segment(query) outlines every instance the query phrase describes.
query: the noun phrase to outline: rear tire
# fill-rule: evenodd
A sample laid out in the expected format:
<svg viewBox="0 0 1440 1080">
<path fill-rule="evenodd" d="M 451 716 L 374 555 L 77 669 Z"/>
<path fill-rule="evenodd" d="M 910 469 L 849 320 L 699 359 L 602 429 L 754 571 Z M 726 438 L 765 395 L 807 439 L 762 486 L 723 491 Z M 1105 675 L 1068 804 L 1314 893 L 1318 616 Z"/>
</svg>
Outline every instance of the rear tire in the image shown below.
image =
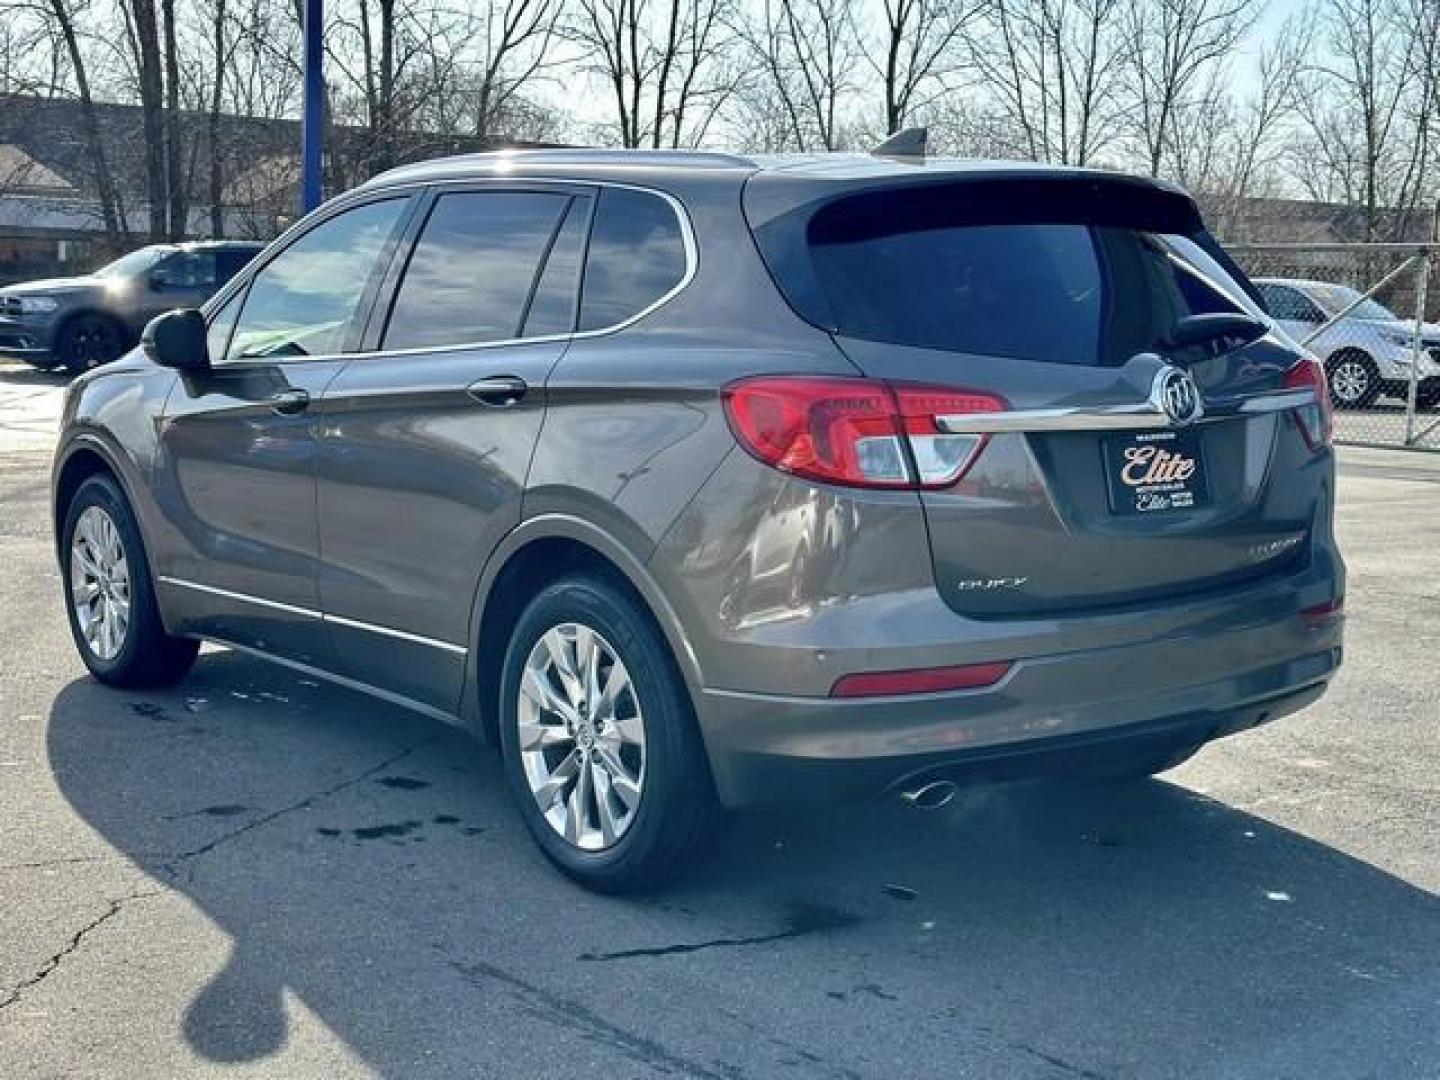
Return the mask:
<svg viewBox="0 0 1440 1080">
<path fill-rule="evenodd" d="M 81 484 L 67 509 L 61 532 L 62 579 L 70 629 L 81 658 L 97 679 L 112 686 L 134 688 L 164 685 L 178 681 L 193 664 L 200 644 L 194 640 L 172 636 L 165 631 L 154 594 L 152 580 L 138 526 L 122 490 L 110 476 L 93 476 Z"/>
<path fill-rule="evenodd" d="M 645 608 L 624 588 L 594 573 L 562 577 L 536 595 L 517 619 L 503 664 L 499 730 L 505 769 L 526 826 L 547 857 L 564 873 L 586 887 L 605 893 L 653 889 L 678 877 L 707 849 L 722 818 L 688 691 L 665 640 Z"/>
<path fill-rule="evenodd" d="M 1370 355 L 1358 350 L 1347 350 L 1338 353 L 1328 359 L 1325 365 L 1333 403 L 1337 409 L 1355 409 L 1367 407 L 1374 402 L 1381 392 L 1381 381 L 1378 369 Z"/>
</svg>

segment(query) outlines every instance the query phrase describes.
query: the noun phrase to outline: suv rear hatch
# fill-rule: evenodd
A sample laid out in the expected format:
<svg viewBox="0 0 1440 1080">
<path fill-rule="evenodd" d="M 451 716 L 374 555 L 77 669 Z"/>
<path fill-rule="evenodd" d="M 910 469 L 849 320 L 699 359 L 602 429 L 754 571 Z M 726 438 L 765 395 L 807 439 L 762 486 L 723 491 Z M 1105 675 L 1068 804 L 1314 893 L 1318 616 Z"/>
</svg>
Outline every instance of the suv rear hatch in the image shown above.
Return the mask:
<svg viewBox="0 0 1440 1080">
<path fill-rule="evenodd" d="M 825 330 L 862 373 L 899 389 L 919 384 L 933 391 L 932 436 L 907 425 L 913 467 L 940 479 L 922 490 L 937 586 L 952 609 L 971 617 L 1035 616 L 1149 602 L 1237 583 L 1294 566 L 1309 551 L 1305 540 L 1327 488 L 1325 417 L 1309 362 L 1272 333 L 1251 285 L 1206 232 L 1190 198 L 1161 184 L 1083 172 L 922 170 L 907 177 L 838 178 L 833 174 L 760 173 L 747 186 L 744 206 L 762 254 L 782 292 L 801 316 Z"/>
</svg>

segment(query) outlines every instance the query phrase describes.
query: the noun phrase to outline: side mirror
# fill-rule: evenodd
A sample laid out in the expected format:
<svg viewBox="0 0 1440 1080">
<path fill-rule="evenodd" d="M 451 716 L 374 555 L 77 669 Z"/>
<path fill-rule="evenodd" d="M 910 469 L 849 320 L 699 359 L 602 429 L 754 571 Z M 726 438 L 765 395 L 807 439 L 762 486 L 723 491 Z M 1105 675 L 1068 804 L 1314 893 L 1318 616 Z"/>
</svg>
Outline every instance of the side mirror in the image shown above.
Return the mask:
<svg viewBox="0 0 1440 1080">
<path fill-rule="evenodd" d="M 207 370 L 210 366 L 207 342 L 207 328 L 201 313 L 194 309 L 182 309 L 160 315 L 146 326 L 141 336 L 141 346 L 144 353 L 151 361 L 161 366 L 184 371 Z"/>
</svg>

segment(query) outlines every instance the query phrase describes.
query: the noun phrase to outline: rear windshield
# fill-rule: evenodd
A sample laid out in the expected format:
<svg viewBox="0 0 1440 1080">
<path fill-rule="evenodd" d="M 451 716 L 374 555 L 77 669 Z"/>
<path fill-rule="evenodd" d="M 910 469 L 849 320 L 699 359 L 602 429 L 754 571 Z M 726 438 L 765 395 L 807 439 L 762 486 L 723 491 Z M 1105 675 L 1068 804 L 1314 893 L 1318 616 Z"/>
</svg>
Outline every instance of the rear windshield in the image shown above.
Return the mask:
<svg viewBox="0 0 1440 1080">
<path fill-rule="evenodd" d="M 971 182 L 864 192 L 798 210 L 756 231 L 780 288 L 805 318 L 847 337 L 956 352 L 1085 365 L 1119 365 L 1138 352 L 1155 348 L 1179 319 L 1196 313 L 1259 313 L 1238 272 L 1203 231 L 1191 203 L 1179 195 L 1140 188 L 1116 196 L 1094 184 L 1068 184 L 1026 193 L 1015 184 Z"/>
</svg>

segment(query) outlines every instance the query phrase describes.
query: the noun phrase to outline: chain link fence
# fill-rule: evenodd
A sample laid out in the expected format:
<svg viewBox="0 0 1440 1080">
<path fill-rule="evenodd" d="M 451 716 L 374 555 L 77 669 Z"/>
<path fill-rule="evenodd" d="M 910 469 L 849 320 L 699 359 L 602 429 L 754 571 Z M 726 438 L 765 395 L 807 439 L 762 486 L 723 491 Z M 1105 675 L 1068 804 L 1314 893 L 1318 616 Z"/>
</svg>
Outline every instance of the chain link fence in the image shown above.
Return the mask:
<svg viewBox="0 0 1440 1080">
<path fill-rule="evenodd" d="M 1422 244 L 1234 245 L 1227 248 L 1262 292 L 1270 312 L 1284 329 L 1324 362 L 1336 411 L 1336 440 L 1347 444 L 1440 450 L 1440 326 L 1429 320 L 1440 313 L 1440 278 L 1433 277 L 1431 263 L 1440 248 Z"/>
</svg>

